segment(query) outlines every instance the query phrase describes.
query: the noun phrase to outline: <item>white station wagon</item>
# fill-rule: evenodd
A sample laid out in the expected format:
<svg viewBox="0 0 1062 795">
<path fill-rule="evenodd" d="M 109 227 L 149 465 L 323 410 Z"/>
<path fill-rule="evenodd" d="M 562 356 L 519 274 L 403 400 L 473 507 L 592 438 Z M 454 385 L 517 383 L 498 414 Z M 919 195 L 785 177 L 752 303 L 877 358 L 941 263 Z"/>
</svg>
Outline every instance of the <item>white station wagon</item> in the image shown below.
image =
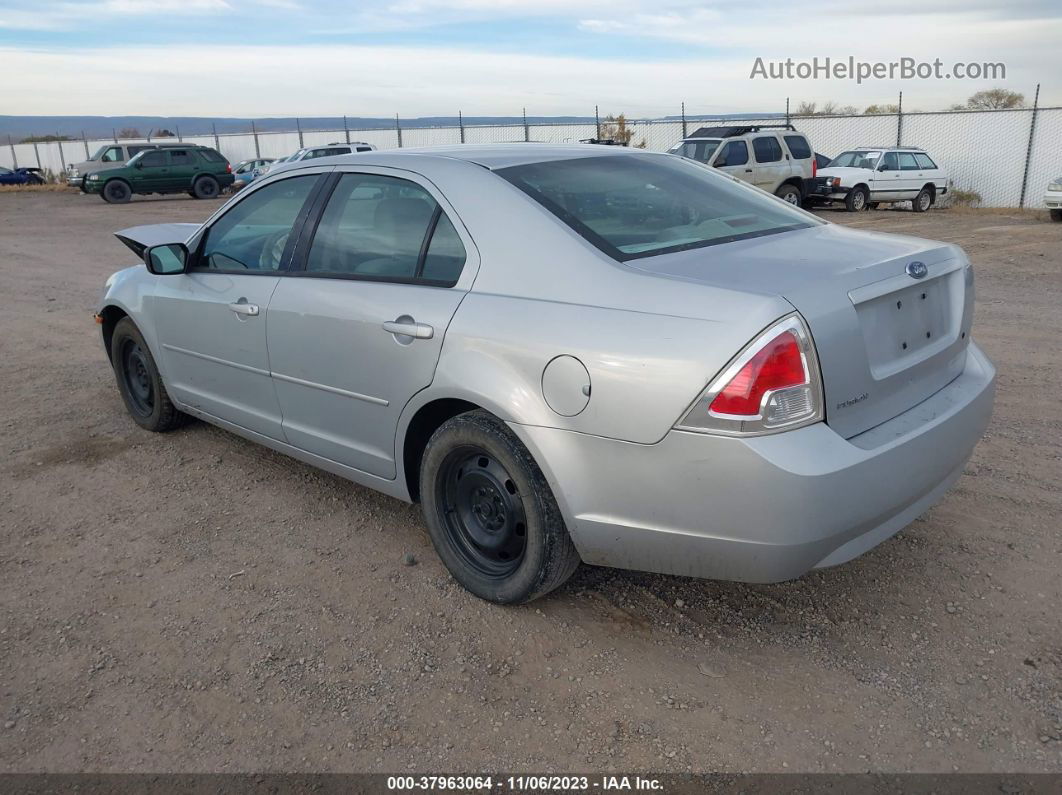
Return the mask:
<svg viewBox="0 0 1062 795">
<path fill-rule="evenodd" d="M 839 154 L 808 185 L 807 196 L 814 201 L 836 201 L 844 203 L 847 210 L 852 212 L 876 208 L 880 202 L 911 201 L 914 212 L 925 212 L 934 204 L 938 197 L 947 193 L 949 183 L 947 175 L 924 150 L 912 147 L 862 147 Z"/>
</svg>

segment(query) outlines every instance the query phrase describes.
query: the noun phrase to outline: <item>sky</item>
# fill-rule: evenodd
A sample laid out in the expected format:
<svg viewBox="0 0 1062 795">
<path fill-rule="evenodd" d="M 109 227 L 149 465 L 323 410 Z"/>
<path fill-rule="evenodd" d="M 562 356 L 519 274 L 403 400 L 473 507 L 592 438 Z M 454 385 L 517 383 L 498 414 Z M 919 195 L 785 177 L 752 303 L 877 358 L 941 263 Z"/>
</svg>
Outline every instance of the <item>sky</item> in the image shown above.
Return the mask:
<svg viewBox="0 0 1062 795">
<path fill-rule="evenodd" d="M 832 101 L 857 107 L 893 102 L 902 89 L 905 110 L 934 110 L 962 101 L 977 90 L 1000 86 L 1024 93 L 1030 102 L 1037 83 L 1042 83 L 1041 104 L 1062 104 L 1062 2 L 1055 0 L 890 0 L 886 2 L 763 0 L 755 3 L 707 0 L 189 0 L 0 0 L 0 113 L 52 115 L 351 116 L 510 115 L 587 115 L 623 112 L 636 118 L 678 114 L 683 101 L 689 114 L 784 111 L 786 101 Z M 757 57 L 769 62 L 815 58 L 884 61 L 941 59 L 945 73 L 958 61 L 1004 63 L 1006 79 L 815 80 L 751 78 Z"/>
</svg>

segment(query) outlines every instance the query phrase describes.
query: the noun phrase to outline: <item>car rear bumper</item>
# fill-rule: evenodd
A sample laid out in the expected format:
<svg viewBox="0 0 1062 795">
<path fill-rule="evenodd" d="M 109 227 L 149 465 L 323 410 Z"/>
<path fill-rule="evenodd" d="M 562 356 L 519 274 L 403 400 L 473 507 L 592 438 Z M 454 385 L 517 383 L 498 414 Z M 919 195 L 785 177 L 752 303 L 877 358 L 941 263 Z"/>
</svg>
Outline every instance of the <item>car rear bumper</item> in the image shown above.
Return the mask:
<svg viewBox="0 0 1062 795">
<path fill-rule="evenodd" d="M 640 445 L 554 429 L 512 425 L 546 473 L 583 561 L 591 564 L 726 580 L 773 582 L 797 577 L 812 569 L 846 562 L 886 540 L 934 505 L 957 479 L 988 423 L 994 399 L 995 369 L 981 351 L 971 343 L 964 373 L 930 398 L 880 426 L 846 441 L 823 422 L 789 432 L 750 438 L 725 437 L 672 430 L 656 445 Z"/>
</svg>

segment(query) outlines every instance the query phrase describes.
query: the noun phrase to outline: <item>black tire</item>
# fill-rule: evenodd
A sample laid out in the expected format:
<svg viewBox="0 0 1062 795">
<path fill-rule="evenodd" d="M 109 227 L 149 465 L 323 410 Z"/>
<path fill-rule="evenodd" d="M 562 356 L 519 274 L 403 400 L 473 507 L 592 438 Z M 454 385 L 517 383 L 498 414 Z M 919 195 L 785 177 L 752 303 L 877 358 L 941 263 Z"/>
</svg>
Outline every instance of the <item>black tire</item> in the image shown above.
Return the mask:
<svg viewBox="0 0 1062 795">
<path fill-rule="evenodd" d="M 433 434 L 423 454 L 420 476 L 422 506 L 431 539 L 441 560 L 458 583 L 476 596 L 495 603 L 511 604 L 529 602 L 561 586 L 581 563 L 546 478 L 525 447 L 504 423 L 486 411 L 477 410 L 452 417 Z"/>
<path fill-rule="evenodd" d="M 802 197 L 800 189 L 794 185 L 790 184 L 783 184 L 775 191 L 775 195 L 788 203 L 798 207 L 801 206 Z"/>
<path fill-rule="evenodd" d="M 217 180 L 210 176 L 201 176 L 194 181 L 192 193 L 196 199 L 212 199 L 217 198 L 220 194 L 220 186 Z"/>
<path fill-rule="evenodd" d="M 169 397 L 148 346 L 133 321 L 126 316 L 116 324 L 111 341 L 111 360 L 120 393 L 129 413 L 137 424 L 150 431 L 163 432 L 171 430 L 185 423 L 189 418 L 175 407 Z"/>
<path fill-rule="evenodd" d="M 846 209 L 850 212 L 857 212 L 867 209 L 869 200 L 869 192 L 864 186 L 856 186 L 845 196 L 845 203 Z"/>
<path fill-rule="evenodd" d="M 1052 221 L 1058 222 L 1062 222 L 1062 209 L 1050 209 L 1050 217 Z"/>
<path fill-rule="evenodd" d="M 912 208 L 914 212 L 919 213 L 925 212 L 933 205 L 933 193 L 928 187 L 924 187 L 912 201 Z"/>
<path fill-rule="evenodd" d="M 112 179 L 105 184 L 101 193 L 102 198 L 109 203 L 128 203 L 131 199 L 132 195 L 132 191 L 128 183 L 119 179 Z"/>
</svg>

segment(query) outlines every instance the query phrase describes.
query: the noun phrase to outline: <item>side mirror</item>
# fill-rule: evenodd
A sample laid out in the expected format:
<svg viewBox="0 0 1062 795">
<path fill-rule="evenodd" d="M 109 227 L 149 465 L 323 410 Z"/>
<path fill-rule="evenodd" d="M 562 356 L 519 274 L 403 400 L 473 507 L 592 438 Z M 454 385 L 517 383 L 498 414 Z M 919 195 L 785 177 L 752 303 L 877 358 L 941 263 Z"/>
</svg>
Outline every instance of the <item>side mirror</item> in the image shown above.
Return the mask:
<svg viewBox="0 0 1062 795">
<path fill-rule="evenodd" d="M 726 159 L 721 157 L 721 158 L 716 159 L 712 165 L 717 168 L 727 166 Z"/>
<path fill-rule="evenodd" d="M 881 172 L 887 171 L 888 167 L 886 163 L 882 163 L 882 164 L 878 166 L 877 170 Z"/>
<path fill-rule="evenodd" d="M 145 264 L 149 272 L 156 275 L 173 275 L 185 273 L 188 257 L 188 249 L 184 244 L 176 243 L 153 246 L 146 249 L 143 256 Z"/>
</svg>

